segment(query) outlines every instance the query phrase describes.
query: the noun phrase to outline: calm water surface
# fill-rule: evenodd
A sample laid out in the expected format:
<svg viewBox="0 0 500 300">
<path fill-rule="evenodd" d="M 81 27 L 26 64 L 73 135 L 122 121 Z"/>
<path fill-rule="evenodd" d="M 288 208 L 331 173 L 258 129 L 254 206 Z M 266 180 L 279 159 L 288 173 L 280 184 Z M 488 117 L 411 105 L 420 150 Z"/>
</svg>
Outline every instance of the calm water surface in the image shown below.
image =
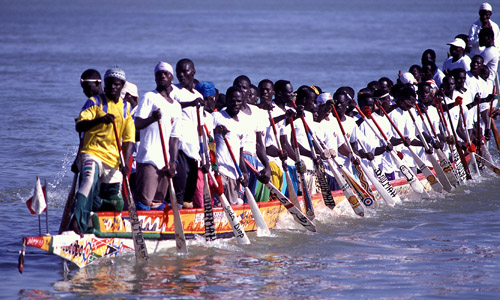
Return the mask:
<svg viewBox="0 0 500 300">
<path fill-rule="evenodd" d="M 50 231 L 56 232 L 72 176 L 68 168 L 74 158 L 77 142 L 73 120 L 85 100 L 78 83 L 81 72 L 91 67 L 102 71 L 116 64 L 125 70 L 130 81 L 138 84 L 141 94 L 154 88 L 153 67 L 159 59 L 173 63 L 187 56 L 195 62 L 198 80 L 212 80 L 223 92 L 237 75 L 247 74 L 255 83 L 264 78 L 290 80 L 295 88 L 303 84 L 315 84 L 330 92 L 343 85 L 349 85 L 358 90 L 370 81 L 385 76 L 395 79 L 398 71 L 419 63 L 421 53 L 428 48 L 436 49 L 439 65 L 446 58 L 447 44 L 457 33 L 465 33 L 476 18 L 480 1 L 460 0 L 425 1 L 367 0 L 337 1 L 157 1 L 0 1 L 0 89 L 1 93 L 0 162 L 0 203 L 2 210 L 0 221 L 0 296 L 6 299 L 182 298 L 235 299 L 267 298 L 438 299 L 497 299 L 500 295 L 499 180 L 490 173 L 451 194 L 433 196 L 432 200 L 422 201 L 411 197 L 394 208 L 382 207 L 363 218 L 324 211 L 320 212 L 317 220 L 318 234 L 307 233 L 286 219 L 270 238 L 249 234 L 253 244 L 243 248 L 231 239 L 208 245 L 201 240 L 189 243 L 189 254 L 181 258 L 172 251 L 154 254 L 146 265 L 136 265 L 132 256 L 78 270 L 74 268 L 65 278 L 60 259 L 28 248 L 24 272 L 21 276 L 15 267 L 22 236 L 37 234 L 37 218 L 28 214 L 24 201 L 30 196 L 37 175 L 48 181 Z M 492 19 L 498 22 L 497 6 Z"/>
</svg>

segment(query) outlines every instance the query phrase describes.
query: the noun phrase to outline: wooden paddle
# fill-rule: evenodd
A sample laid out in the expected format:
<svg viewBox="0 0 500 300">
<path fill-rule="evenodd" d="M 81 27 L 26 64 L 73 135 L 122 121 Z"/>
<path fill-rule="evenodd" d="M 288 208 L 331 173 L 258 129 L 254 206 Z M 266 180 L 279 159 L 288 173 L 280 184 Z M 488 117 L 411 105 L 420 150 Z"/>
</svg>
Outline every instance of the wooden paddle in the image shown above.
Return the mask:
<svg viewBox="0 0 500 300">
<path fill-rule="evenodd" d="M 254 219 L 257 226 L 258 231 L 264 235 L 268 236 L 270 233 L 269 229 L 265 221 L 254 197 L 248 186 L 244 186 L 245 194 L 252 213 Z M 242 178 L 243 174 L 236 160 L 235 156 L 227 139 L 224 135 L 224 140 L 226 145 L 234 164 L 239 176 Z"/>
<path fill-rule="evenodd" d="M 413 171 L 406 165 L 403 162 L 396 153 L 394 149 L 390 151 L 391 158 L 405 178 L 415 192 L 425 197 L 429 197 L 424 187 L 417 178 Z M 390 143 L 388 138 L 382 129 L 379 125 L 375 118 L 371 118 L 371 119 L 379 131 L 377 132 L 368 121 L 367 123 L 370 128 L 374 133 L 374 134 L 380 138 L 380 134 L 383 139 L 380 140 L 383 142 L 385 141 L 385 145 Z M 357 104 L 355 107 L 358 111 L 362 118 L 367 119 Z"/>
<path fill-rule="evenodd" d="M 458 180 L 454 171 L 451 163 L 444 153 L 442 149 L 436 147 L 435 151 L 438 157 L 439 161 L 439 165 L 446 177 L 449 183 L 453 186 L 458 185 Z M 435 143 L 440 140 L 431 121 L 427 112 L 428 111 L 424 112 L 424 113 L 429 124 L 429 127 L 423 118 L 423 114 L 417 104 L 415 106 L 424 126 L 424 127 Z M 448 192 L 448 186 L 445 180 L 442 180 L 443 186 Z"/>
<path fill-rule="evenodd" d="M 291 202 L 301 211 L 301 207 L 299 202 L 297 196 L 291 177 L 289 173 L 288 164 L 287 166 L 286 161 L 283 161 L 282 165 L 283 171 L 285 174 L 286 181 L 287 185 L 288 194 Z M 284 153 L 283 149 L 281 146 L 277 132 L 276 126 L 270 110 L 268 110 L 268 112 L 270 123 L 272 127 L 278 149 L 282 155 Z"/>
<path fill-rule="evenodd" d="M 304 173 L 300 169 L 305 168 L 304 163 L 300 158 L 300 154 L 299 145 L 297 140 L 293 117 L 290 117 L 289 122 L 290 120 L 291 132 L 292 136 L 291 137 L 293 146 L 297 160 L 296 165 L 299 181 L 299 187 L 302 193 L 302 197 L 304 201 L 306 214 L 312 221 L 315 217 L 311 198 L 307 186 Z"/>
<path fill-rule="evenodd" d="M 205 233 L 205 237 L 206 241 L 212 241 L 216 239 L 216 235 L 212 204 L 210 192 L 207 172 L 203 174 L 204 182 L 204 217 Z M 200 147 L 201 163 L 203 167 L 207 167 L 206 165 L 208 162 L 205 155 L 207 153 L 207 149 L 205 149 L 205 144 L 203 141 L 204 137 L 202 129 L 200 111 L 200 103 L 196 107 L 197 117 L 198 127 L 197 125 L 198 132 L 198 136 Z"/>
<path fill-rule="evenodd" d="M 440 193 L 442 192 L 443 188 L 442 184 L 437 179 L 434 174 L 429 168 L 413 150 L 409 145 L 405 145 L 416 163 L 418 168 L 420 169 L 434 190 Z M 379 107 L 389 121 L 391 125 L 396 131 L 402 140 L 407 139 L 402 134 L 398 128 L 390 117 L 386 112 L 383 107 Z M 414 121 L 415 121 L 409 110 L 408 112 Z"/>
<path fill-rule="evenodd" d="M 434 157 L 432 149 L 428 144 L 423 133 L 421 129 L 418 125 L 415 118 L 410 109 L 408 112 L 412 120 L 417 131 L 417 134 L 423 145 L 427 159 L 430 161 L 433 167 L 439 182 L 440 186 L 436 184 L 431 185 L 432 188 L 440 193 L 444 189 L 449 192 L 452 190 L 452 186 L 436 158 Z M 426 177 L 429 182 L 432 182 L 428 177 L 434 176 L 431 170 L 427 167 L 426 172 L 423 172 Z"/>
<path fill-rule="evenodd" d="M 240 216 L 235 213 L 226 197 L 224 193 L 224 188 L 218 184 L 217 177 L 219 176 L 215 152 L 212 153 L 213 155 L 208 154 L 206 150 L 207 160 L 211 162 L 214 175 L 211 170 L 208 174 L 212 180 L 215 188 L 216 193 L 218 194 L 221 205 L 224 210 L 227 219 L 239 244 L 245 245 L 251 243 L 244 230 L 242 225 Z M 203 126 L 205 130 L 204 138 L 205 150 L 210 148 L 207 144 L 205 133 L 208 138 L 210 142 L 214 141 L 205 123 Z"/>
<path fill-rule="evenodd" d="M 265 183 L 261 181 L 270 191 L 281 203 L 288 211 L 294 218 L 298 223 L 305 227 L 308 231 L 316 232 L 315 224 L 304 215 L 299 208 L 294 205 L 287 197 L 283 195 L 279 189 L 278 189 L 270 182 Z M 246 165 L 253 173 L 257 175 L 258 171 L 248 160 L 244 159 Z"/>
<path fill-rule="evenodd" d="M 445 102 L 446 111 L 447 109 L 448 118 L 450 123 L 451 131 L 452 132 L 455 144 L 455 149 L 457 150 L 459 157 L 460 162 L 461 160 L 462 168 L 463 168 L 465 172 L 466 178 L 468 180 L 472 179 L 468 165 L 466 161 L 465 156 L 461 147 L 459 146 L 456 131 L 453 125 L 450 112 L 448 106 Z M 441 109 L 442 111 L 442 106 L 440 103 Z M 444 116 L 444 110 L 443 112 L 443 118 Z"/>
<path fill-rule="evenodd" d="M 176 245 L 177 252 L 182 253 L 186 253 L 187 251 L 186 241 L 183 228 L 182 220 L 180 214 L 177 200 L 172 178 L 168 178 L 169 189 L 170 199 L 170 204 L 173 211 L 174 222 L 174 226 Z M 164 139 L 163 130 L 161 124 L 161 120 L 158 120 L 158 124 L 160 136 L 161 145 L 162 147 L 165 166 L 169 169 L 169 162 Z M 168 209 L 167 205 L 163 213 L 166 213 Z"/>
<path fill-rule="evenodd" d="M 148 260 L 149 258 L 147 251 L 147 247 L 142 232 L 134 200 L 131 191 L 129 182 L 127 176 L 123 175 L 123 194 L 126 201 L 127 201 L 130 221 L 132 229 L 133 240 L 136 259 Z M 120 168 L 125 168 L 125 162 L 122 150 L 120 137 L 119 137 L 115 120 L 113 120 L 113 128 L 116 142 L 119 153 L 120 163 Z"/>
<path fill-rule="evenodd" d="M 58 233 L 59 235 L 67 229 L 71 219 L 71 215 L 74 201 L 76 192 L 76 187 L 78 179 L 79 173 L 75 173 L 73 177 L 72 185 L 71 186 L 67 199 L 63 213 Z"/>
</svg>

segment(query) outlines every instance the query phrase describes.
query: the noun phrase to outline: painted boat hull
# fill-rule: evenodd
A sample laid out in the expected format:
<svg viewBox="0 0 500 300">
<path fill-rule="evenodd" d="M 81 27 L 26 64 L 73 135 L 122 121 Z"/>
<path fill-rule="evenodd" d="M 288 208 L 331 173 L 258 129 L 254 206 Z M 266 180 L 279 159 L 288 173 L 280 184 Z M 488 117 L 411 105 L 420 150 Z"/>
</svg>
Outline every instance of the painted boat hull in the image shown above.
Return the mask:
<svg viewBox="0 0 500 300">
<path fill-rule="evenodd" d="M 83 267 L 105 258 L 112 258 L 127 253 L 134 253 L 134 248 L 130 223 L 128 212 L 124 211 L 120 213 L 110 212 L 99 212 L 92 215 L 93 232 L 85 234 L 83 238 L 71 231 L 67 231 L 53 236 L 23 237 L 23 248 L 29 246 L 37 248 L 59 256 L 75 264 L 79 267 Z M 145 238 L 149 253 L 153 253 L 170 248 L 175 247 L 175 239 L 172 209 L 166 214 L 162 211 L 138 211 L 142 231 Z M 185 234 L 188 240 L 204 234 L 204 209 L 181 209 L 181 216 Z M 270 229 L 274 228 L 278 222 L 287 212 L 286 208 L 277 200 L 257 203 L 267 225 Z M 234 236 L 233 231 L 221 207 L 214 207 L 214 219 L 217 238 L 230 238 Z M 241 217 L 241 225 L 246 232 L 256 231 L 257 227 L 253 218 L 248 204 L 233 206 L 234 212 Z M 401 199 L 413 191 L 403 178 L 391 182 Z M 318 208 L 325 207 L 321 194 L 315 194 L 312 198 L 313 206 Z M 337 205 L 346 198 L 341 191 L 333 191 L 332 194 Z M 420 173 L 419 178 L 426 188 L 430 191 L 430 185 Z M 375 195 L 379 200 L 381 196 Z M 299 201 L 303 202 L 300 196 Z"/>
</svg>

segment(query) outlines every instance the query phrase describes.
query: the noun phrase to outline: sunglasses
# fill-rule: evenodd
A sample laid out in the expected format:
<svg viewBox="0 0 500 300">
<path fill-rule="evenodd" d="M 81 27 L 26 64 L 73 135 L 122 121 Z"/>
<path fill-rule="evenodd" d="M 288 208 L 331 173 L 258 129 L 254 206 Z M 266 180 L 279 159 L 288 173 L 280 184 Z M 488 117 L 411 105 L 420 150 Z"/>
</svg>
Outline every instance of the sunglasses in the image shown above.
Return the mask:
<svg viewBox="0 0 500 300">
<path fill-rule="evenodd" d="M 81 79 L 80 82 L 82 83 L 86 82 L 90 82 L 101 83 L 101 79 Z"/>
</svg>

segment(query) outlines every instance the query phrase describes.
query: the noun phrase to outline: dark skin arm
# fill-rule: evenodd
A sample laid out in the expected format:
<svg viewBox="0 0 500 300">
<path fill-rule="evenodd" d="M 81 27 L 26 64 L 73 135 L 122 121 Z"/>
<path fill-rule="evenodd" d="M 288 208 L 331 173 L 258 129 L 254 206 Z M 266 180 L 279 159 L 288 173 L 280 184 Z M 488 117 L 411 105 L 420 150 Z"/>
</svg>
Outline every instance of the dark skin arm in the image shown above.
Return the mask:
<svg viewBox="0 0 500 300">
<path fill-rule="evenodd" d="M 105 116 L 93 119 L 94 120 L 83 120 L 76 123 L 75 128 L 77 132 L 85 132 L 100 124 L 104 123 L 105 124 L 111 124 L 115 118 L 114 115 L 108 113 Z"/>
<path fill-rule="evenodd" d="M 203 105 L 203 99 L 199 98 L 198 98 L 194 100 L 189 102 L 182 102 L 180 103 L 182 108 L 190 107 L 194 106 L 194 107 L 198 105 L 198 104 Z"/>
<path fill-rule="evenodd" d="M 161 113 L 159 109 L 157 110 L 152 112 L 152 115 L 145 119 L 137 117 L 135 119 L 135 124 L 136 130 L 141 130 L 147 127 L 153 123 L 156 122 L 161 119 Z"/>
<path fill-rule="evenodd" d="M 262 132 L 257 132 L 256 135 L 256 152 L 257 156 L 261 162 L 264 166 L 263 170 L 259 172 L 259 176 L 263 177 L 265 180 L 269 181 L 270 179 L 271 173 L 270 169 L 269 162 L 266 152 L 266 149 L 262 140 Z"/>
<path fill-rule="evenodd" d="M 129 169 L 127 163 L 129 161 L 131 154 L 132 156 L 134 142 L 123 142 L 122 145 L 122 149 L 123 153 L 124 161 L 123 163 L 125 167 L 120 170 L 124 176 L 127 176 L 129 172 Z"/>
<path fill-rule="evenodd" d="M 243 150 L 243 148 L 240 148 L 240 159 L 239 166 L 242 173 L 243 177 L 239 179 L 240 182 L 244 187 L 248 187 L 249 180 L 248 171 L 246 165 L 244 161 Z"/>
<path fill-rule="evenodd" d="M 286 135 L 281 135 L 280 138 L 281 145 L 283 150 L 293 161 L 297 161 L 298 159 L 295 155 L 294 149 L 292 147 L 288 141 Z"/>
<path fill-rule="evenodd" d="M 169 164 L 169 168 L 164 170 L 167 174 L 167 176 L 171 178 L 175 176 L 176 172 L 177 160 L 178 156 L 179 140 L 177 137 L 170 137 L 169 140 L 169 157 L 170 159 Z"/>
<path fill-rule="evenodd" d="M 350 150 L 348 146 L 346 146 L 348 145 L 344 143 L 339 147 L 338 148 L 338 152 L 344 156 L 347 157 L 350 155 Z"/>
</svg>

